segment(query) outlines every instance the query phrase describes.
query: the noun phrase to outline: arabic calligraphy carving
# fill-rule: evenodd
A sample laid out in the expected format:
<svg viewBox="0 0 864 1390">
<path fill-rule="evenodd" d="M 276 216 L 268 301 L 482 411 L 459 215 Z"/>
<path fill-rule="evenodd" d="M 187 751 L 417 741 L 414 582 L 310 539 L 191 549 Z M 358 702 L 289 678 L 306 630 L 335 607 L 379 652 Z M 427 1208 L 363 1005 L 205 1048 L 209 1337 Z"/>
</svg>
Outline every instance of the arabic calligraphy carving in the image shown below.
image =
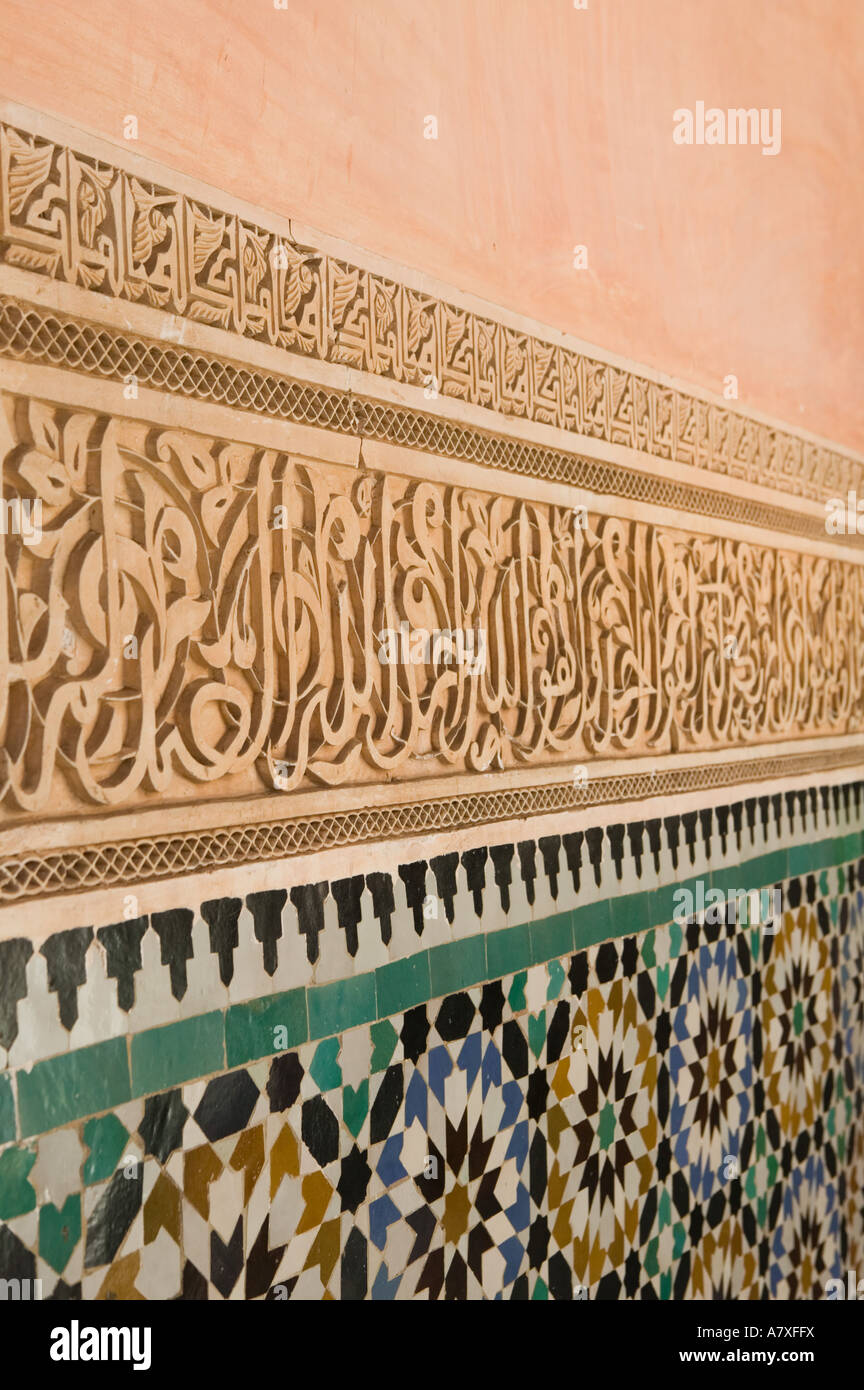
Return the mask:
<svg viewBox="0 0 864 1390">
<path fill-rule="evenodd" d="M 297 353 L 351 366 L 418 386 L 434 379 L 445 396 L 720 474 L 820 500 L 864 488 L 864 469 L 857 461 L 694 396 L 463 309 L 391 279 L 291 241 L 254 223 L 130 174 L 117 167 L 7 125 L 0 125 L 0 260 L 108 296 L 142 303 Z"/>
<path fill-rule="evenodd" d="M 636 753 L 700 750 L 861 729 L 864 710 L 861 569 L 852 563 L 592 515 L 584 529 L 567 509 L 426 481 L 302 462 L 284 453 L 7 395 L 2 404 L 15 441 L 3 464 L 3 498 L 41 501 L 41 535 L 2 535 L 7 579 L 0 612 L 2 791 L 7 808 L 43 813 L 60 782 L 84 804 L 116 806 L 249 772 L 260 791 L 275 787 L 274 764 L 287 765 L 287 789 L 412 779 L 437 773 L 507 769 Z M 410 627 L 485 632 L 485 664 L 452 664 L 440 650 L 432 661 L 381 663 L 378 633 Z"/>
</svg>

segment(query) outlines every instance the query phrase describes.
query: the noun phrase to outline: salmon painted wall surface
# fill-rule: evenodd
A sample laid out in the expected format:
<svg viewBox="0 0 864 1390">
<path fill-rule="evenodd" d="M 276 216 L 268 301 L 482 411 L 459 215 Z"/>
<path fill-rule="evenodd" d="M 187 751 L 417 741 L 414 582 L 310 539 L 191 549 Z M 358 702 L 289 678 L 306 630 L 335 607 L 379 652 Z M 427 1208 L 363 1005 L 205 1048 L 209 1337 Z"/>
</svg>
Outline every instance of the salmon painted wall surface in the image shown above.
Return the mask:
<svg viewBox="0 0 864 1390">
<path fill-rule="evenodd" d="M 856 370 L 864 359 L 864 188 L 859 181 L 864 135 L 855 107 L 864 82 L 864 6 L 829 0 L 593 0 L 583 11 L 567 0 L 285 0 L 281 10 L 270 0 L 161 0 L 157 10 L 142 1 L 0 0 L 2 95 L 69 120 L 122 145 L 125 117 L 138 117 L 136 152 L 557 328 L 717 393 L 734 373 L 742 409 L 762 411 L 853 448 L 864 449 L 864 407 Z M 758 145 L 677 145 L 672 113 L 701 103 L 718 108 L 781 109 L 781 149 L 766 157 Z M 574 269 L 575 245 L 587 247 L 588 268 Z"/>
</svg>

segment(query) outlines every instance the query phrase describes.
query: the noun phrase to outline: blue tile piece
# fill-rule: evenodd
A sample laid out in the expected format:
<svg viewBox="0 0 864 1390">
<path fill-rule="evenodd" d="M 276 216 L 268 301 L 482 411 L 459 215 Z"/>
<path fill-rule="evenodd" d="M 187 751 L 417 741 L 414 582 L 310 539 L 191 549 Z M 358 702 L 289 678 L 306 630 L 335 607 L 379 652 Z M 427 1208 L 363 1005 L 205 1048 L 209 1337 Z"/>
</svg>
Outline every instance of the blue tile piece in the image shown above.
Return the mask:
<svg viewBox="0 0 864 1390">
<path fill-rule="evenodd" d="M 481 1065 L 482 1053 L 482 1036 L 479 1032 L 470 1035 L 465 1041 L 458 1058 L 458 1066 L 467 1073 L 467 1090 L 471 1091 L 475 1083 Z"/>
<path fill-rule="evenodd" d="M 391 1198 L 386 1194 L 371 1203 L 369 1209 L 369 1223 L 370 1239 L 379 1250 L 383 1250 L 386 1244 L 388 1227 L 400 1218 L 400 1212 Z"/>
<path fill-rule="evenodd" d="M 482 1066 L 482 1095 L 484 1100 L 492 1086 L 500 1086 L 502 1074 L 501 1069 L 501 1056 L 494 1043 L 490 1041 L 484 1054 Z"/>
<path fill-rule="evenodd" d="M 429 1087 L 440 1104 L 444 1105 L 444 1082 L 453 1070 L 453 1062 L 446 1047 L 443 1045 L 430 1049 L 428 1066 L 429 1074 Z"/>
<path fill-rule="evenodd" d="M 419 1119 L 421 1126 L 425 1129 L 427 1125 L 428 1105 L 428 1097 L 426 1083 L 419 1070 L 414 1069 L 408 1085 L 405 1101 L 405 1127 L 409 1129 L 415 1118 Z"/>
<path fill-rule="evenodd" d="M 404 1139 L 404 1135 L 400 1133 L 387 1138 L 377 1165 L 377 1173 L 387 1188 L 409 1176 L 401 1162 L 401 1152 Z"/>
</svg>

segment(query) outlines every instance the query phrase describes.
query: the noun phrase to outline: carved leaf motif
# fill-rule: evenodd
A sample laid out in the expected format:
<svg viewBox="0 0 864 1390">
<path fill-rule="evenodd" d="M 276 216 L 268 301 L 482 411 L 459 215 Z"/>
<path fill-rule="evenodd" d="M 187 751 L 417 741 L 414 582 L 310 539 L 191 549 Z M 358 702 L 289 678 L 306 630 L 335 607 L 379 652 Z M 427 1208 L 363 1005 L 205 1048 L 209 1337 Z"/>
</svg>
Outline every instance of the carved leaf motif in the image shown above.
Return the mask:
<svg viewBox="0 0 864 1390">
<path fill-rule="evenodd" d="M 35 138 L 27 139 L 11 128 L 7 128 L 6 133 L 12 157 L 10 161 L 8 193 L 10 210 L 14 216 L 21 212 L 32 193 L 49 179 L 55 148 L 52 144 L 37 144 Z"/>
<path fill-rule="evenodd" d="M 191 217 L 193 230 L 192 243 L 192 258 L 193 268 L 196 274 L 200 273 L 206 263 L 222 244 L 225 234 L 227 220 L 225 216 L 217 218 L 210 218 L 196 208 L 191 207 Z"/>
<path fill-rule="evenodd" d="M 165 211 L 173 206 L 175 199 L 172 195 L 154 193 L 147 189 L 137 180 L 132 177 L 130 186 L 135 209 L 132 224 L 132 258 L 134 266 L 144 266 L 150 259 L 154 250 L 167 239 L 171 228 Z"/>
<path fill-rule="evenodd" d="M 356 269 L 347 272 L 341 268 L 334 265 L 331 292 L 332 300 L 333 322 L 335 327 L 342 323 L 349 308 L 357 295 L 360 279 L 360 271 Z"/>
</svg>

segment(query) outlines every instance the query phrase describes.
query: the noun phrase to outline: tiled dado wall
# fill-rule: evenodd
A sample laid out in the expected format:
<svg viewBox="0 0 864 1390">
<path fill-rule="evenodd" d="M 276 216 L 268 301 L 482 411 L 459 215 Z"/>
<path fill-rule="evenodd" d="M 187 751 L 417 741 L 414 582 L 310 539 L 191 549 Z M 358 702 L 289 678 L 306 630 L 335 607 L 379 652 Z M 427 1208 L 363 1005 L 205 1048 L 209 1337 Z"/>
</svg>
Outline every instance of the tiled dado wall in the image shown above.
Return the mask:
<svg viewBox="0 0 864 1390">
<path fill-rule="evenodd" d="M 692 815 L 468 851 L 361 877 L 194 904 L 179 894 L 174 910 L 107 924 L 74 921 L 74 898 L 63 907 L 70 926 L 36 947 L 24 937 L 0 942 L 0 1276 L 41 1280 L 43 1297 L 62 1298 L 812 1298 L 862 1257 L 864 783 L 735 803 Z M 774 935 L 753 925 L 673 921 L 674 888 L 698 879 L 728 891 L 782 884 L 783 912 Z"/>
</svg>

